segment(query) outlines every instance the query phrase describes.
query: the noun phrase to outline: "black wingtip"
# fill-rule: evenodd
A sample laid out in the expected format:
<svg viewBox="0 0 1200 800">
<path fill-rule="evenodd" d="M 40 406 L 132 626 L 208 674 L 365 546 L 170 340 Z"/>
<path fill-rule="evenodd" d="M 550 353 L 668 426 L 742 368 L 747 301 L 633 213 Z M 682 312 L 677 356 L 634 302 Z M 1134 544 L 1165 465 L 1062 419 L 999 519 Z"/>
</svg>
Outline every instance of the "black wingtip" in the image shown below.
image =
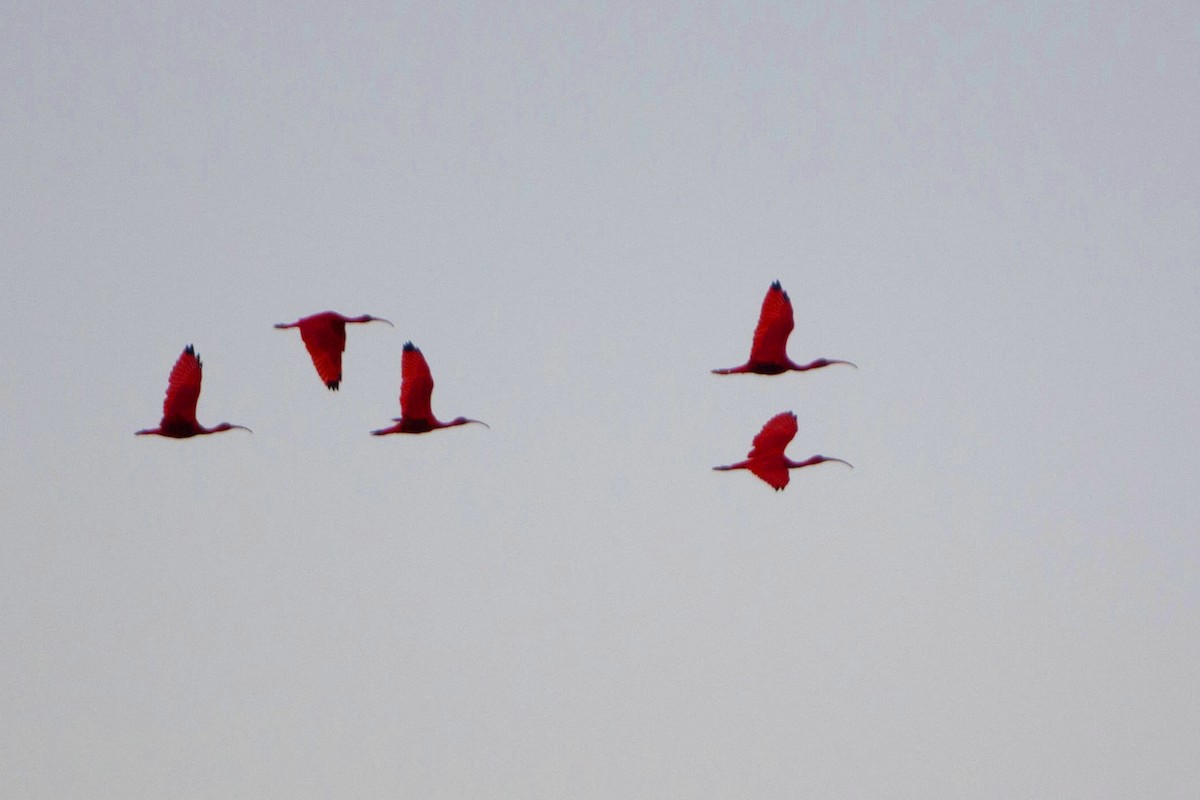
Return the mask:
<svg viewBox="0 0 1200 800">
<path fill-rule="evenodd" d="M 404 344 L 403 349 L 404 352 L 419 352 L 417 347 L 410 341 L 409 341 Z"/>
<path fill-rule="evenodd" d="M 780 280 L 776 280 L 771 284 L 771 288 L 777 290 L 782 290 L 782 286 Z"/>
<path fill-rule="evenodd" d="M 336 391 L 339 389 L 340 382 L 336 380 L 326 382 L 326 385 L 329 390 Z"/>
</svg>

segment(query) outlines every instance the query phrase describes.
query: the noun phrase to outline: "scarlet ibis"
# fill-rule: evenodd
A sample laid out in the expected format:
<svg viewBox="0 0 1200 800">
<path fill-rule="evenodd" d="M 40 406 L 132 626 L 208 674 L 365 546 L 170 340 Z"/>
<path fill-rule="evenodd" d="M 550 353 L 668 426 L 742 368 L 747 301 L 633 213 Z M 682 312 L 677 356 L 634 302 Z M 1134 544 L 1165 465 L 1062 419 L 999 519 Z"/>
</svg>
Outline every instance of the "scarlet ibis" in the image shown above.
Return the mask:
<svg viewBox="0 0 1200 800">
<path fill-rule="evenodd" d="M 371 431 L 376 436 L 398 433 L 418 434 L 441 428 L 476 423 L 489 427 L 486 423 L 460 416 L 448 422 L 439 421 L 433 415 L 431 409 L 431 396 L 434 384 L 428 365 L 421 351 L 410 341 L 403 346 L 400 399 L 401 416 L 393 419 L 396 424 L 387 428 Z"/>
<path fill-rule="evenodd" d="M 751 373 L 774 375 L 789 371 L 805 371 L 835 364 L 845 364 L 856 367 L 852 362 L 821 358 L 804 365 L 796 364 L 786 354 L 787 341 L 794 327 L 793 309 L 788 295 L 778 280 L 772 283 L 764 299 L 758 323 L 755 330 L 749 359 L 747 363 L 736 367 L 711 370 L 717 374 Z"/>
<path fill-rule="evenodd" d="M 210 429 L 199 424 L 196 419 L 196 407 L 201 389 L 202 373 L 202 362 L 190 343 L 185 348 L 176 362 L 170 374 L 163 406 L 163 415 L 158 428 L 135 431 L 137 435 L 156 435 L 180 439 L 226 431 L 235 428 L 250 431 L 247 427 L 224 422 Z"/>
<path fill-rule="evenodd" d="M 800 462 L 791 461 L 783 452 L 798 430 L 796 414 L 789 412 L 782 412 L 769 420 L 755 437 L 747 459 L 731 465 L 713 467 L 714 470 L 722 471 L 747 469 L 778 491 L 783 489 L 789 482 L 789 469 L 801 468 L 828 461 L 836 461 L 852 467 L 849 463 L 841 459 L 816 455 Z"/>
<path fill-rule="evenodd" d="M 324 311 L 287 324 L 281 323 L 273 325 L 278 329 L 299 327 L 302 339 L 312 359 L 315 368 L 320 378 L 330 390 L 338 390 L 342 377 L 341 362 L 346 340 L 345 327 L 347 323 L 365 323 L 373 321 L 380 321 L 392 326 L 391 322 L 385 319 L 365 314 L 357 317 L 347 317 L 332 311 Z"/>
</svg>

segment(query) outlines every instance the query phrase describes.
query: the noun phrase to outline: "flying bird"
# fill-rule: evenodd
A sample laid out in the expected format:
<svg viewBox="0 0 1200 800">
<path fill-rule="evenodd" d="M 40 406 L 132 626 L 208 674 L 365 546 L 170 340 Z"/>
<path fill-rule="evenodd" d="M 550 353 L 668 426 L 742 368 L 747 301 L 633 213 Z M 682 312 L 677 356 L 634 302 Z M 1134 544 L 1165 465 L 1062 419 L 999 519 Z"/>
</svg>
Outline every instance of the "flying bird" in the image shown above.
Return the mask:
<svg viewBox="0 0 1200 800">
<path fill-rule="evenodd" d="M 460 416 L 447 422 L 438 421 L 431 411 L 431 398 L 434 382 L 426 360 L 420 350 L 410 341 L 403 346 L 400 399 L 401 416 L 393 419 L 396 424 L 387 428 L 371 431 L 376 436 L 398 433 L 420 434 L 437 429 L 473 423 L 477 423 L 489 427 L 486 423 Z"/>
<path fill-rule="evenodd" d="M 156 435 L 179 439 L 221 432 L 236 428 L 250 431 L 247 427 L 223 422 L 209 430 L 196 421 L 196 407 L 201 389 L 202 373 L 202 362 L 190 343 L 184 349 L 171 371 L 163 405 L 163 414 L 159 428 L 137 430 L 136 435 Z"/>
<path fill-rule="evenodd" d="M 747 459 L 731 465 L 713 467 L 714 470 L 722 471 L 747 469 L 778 491 L 786 487 L 789 481 L 789 469 L 801 468 L 828 461 L 836 461 L 852 467 L 849 463 L 841 459 L 816 455 L 800 462 L 793 461 L 784 456 L 784 451 L 798 430 L 796 414 L 790 412 L 782 412 L 769 420 L 755 437 Z"/>
<path fill-rule="evenodd" d="M 365 323 L 373 321 L 380 321 L 392 326 L 391 322 L 385 319 L 365 314 L 357 317 L 347 317 L 332 311 L 326 311 L 300 319 L 296 322 L 275 324 L 274 328 L 281 329 L 299 327 L 302 339 L 312 359 L 315 368 L 320 378 L 330 390 L 338 390 L 342 377 L 342 354 L 345 348 L 346 336 L 345 327 L 347 323 Z"/>
<path fill-rule="evenodd" d="M 835 364 L 845 364 L 856 367 L 852 362 L 821 358 L 804 365 L 791 361 L 786 352 L 787 341 L 794 327 L 793 309 L 788 294 L 783 290 L 779 281 L 774 281 L 771 285 L 764 299 L 758 323 L 755 330 L 749 359 L 747 363 L 736 367 L 711 370 L 717 374 L 751 373 L 774 375 L 789 371 L 805 371 Z"/>
</svg>

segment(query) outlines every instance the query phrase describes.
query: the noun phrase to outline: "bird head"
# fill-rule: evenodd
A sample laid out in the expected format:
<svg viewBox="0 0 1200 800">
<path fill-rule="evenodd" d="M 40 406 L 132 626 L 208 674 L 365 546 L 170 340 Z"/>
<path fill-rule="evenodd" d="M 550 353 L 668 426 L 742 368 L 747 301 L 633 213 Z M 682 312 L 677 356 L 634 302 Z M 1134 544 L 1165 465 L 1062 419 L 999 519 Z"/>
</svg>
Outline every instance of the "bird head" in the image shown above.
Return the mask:
<svg viewBox="0 0 1200 800">
<path fill-rule="evenodd" d="M 212 432 L 220 432 L 235 429 L 240 429 L 252 432 L 250 428 L 240 425 L 233 424 L 226 422 L 222 422 L 212 429 Z"/>
<path fill-rule="evenodd" d="M 467 418 L 460 416 L 447 423 L 447 427 L 452 426 L 462 425 L 470 423 L 482 424 L 485 427 L 490 429 L 490 426 L 481 421 Z"/>
<path fill-rule="evenodd" d="M 365 314 L 347 321 L 358 323 L 365 323 L 373 321 L 379 321 L 384 322 L 390 326 L 394 327 L 393 323 L 386 319 Z"/>
</svg>

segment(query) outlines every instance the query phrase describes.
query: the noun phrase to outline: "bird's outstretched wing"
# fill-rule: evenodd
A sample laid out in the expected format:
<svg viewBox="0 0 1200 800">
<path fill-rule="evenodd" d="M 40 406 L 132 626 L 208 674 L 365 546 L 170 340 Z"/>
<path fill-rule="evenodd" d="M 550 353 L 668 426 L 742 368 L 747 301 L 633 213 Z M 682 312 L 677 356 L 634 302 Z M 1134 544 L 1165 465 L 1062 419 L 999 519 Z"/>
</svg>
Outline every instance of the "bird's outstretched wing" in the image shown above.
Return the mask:
<svg viewBox="0 0 1200 800">
<path fill-rule="evenodd" d="M 797 432 L 798 428 L 796 415 L 791 412 L 781 412 L 769 420 L 755 437 L 748 458 L 752 460 L 768 457 L 782 457 L 784 451 Z M 760 475 L 765 480 L 775 485 L 772 481 Z M 785 476 L 783 484 L 788 482 Z M 756 469 L 754 474 L 759 474 Z M 786 477 L 786 468 L 784 472 Z"/>
<path fill-rule="evenodd" d="M 196 423 L 196 409 L 201 388 L 202 376 L 202 364 L 192 345 L 188 344 L 183 351 L 171 371 L 163 406 L 162 427 L 166 428 L 171 420 L 181 420 L 188 423 Z"/>
<path fill-rule="evenodd" d="M 790 478 L 788 470 L 781 461 L 756 461 L 752 460 L 748 468 L 755 475 L 770 485 L 777 491 L 781 490 L 787 486 Z"/>
<path fill-rule="evenodd" d="M 345 348 L 346 337 L 344 323 L 340 324 L 334 320 L 319 316 L 302 322 L 300 328 L 302 339 L 311 357 L 319 376 L 328 388 L 337 390 L 342 377 L 342 354 Z"/>
<path fill-rule="evenodd" d="M 759 320 L 754 335 L 750 358 L 751 362 L 782 363 L 787 362 L 786 347 L 788 338 L 794 327 L 793 309 L 788 294 L 783 290 L 779 281 L 774 281 L 768 291 L 763 302 Z"/>
<path fill-rule="evenodd" d="M 402 369 L 400 399 L 401 415 L 405 420 L 423 420 L 432 421 L 431 399 L 434 383 L 427 363 L 421 351 L 410 341 L 404 345 L 402 356 Z"/>
</svg>

